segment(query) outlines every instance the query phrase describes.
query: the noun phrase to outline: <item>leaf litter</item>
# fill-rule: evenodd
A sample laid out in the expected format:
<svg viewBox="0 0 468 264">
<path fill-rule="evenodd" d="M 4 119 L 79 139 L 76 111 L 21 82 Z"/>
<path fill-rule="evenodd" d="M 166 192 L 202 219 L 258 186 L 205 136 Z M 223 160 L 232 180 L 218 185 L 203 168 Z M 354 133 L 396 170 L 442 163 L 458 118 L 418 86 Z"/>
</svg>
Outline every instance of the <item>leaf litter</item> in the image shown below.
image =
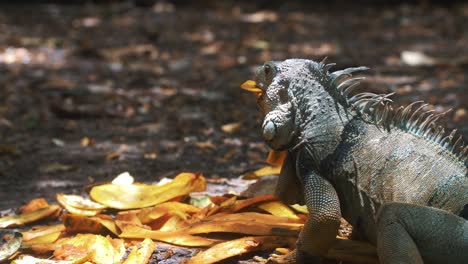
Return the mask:
<svg viewBox="0 0 468 264">
<path fill-rule="evenodd" d="M 175 247 L 196 248 L 193 252 L 185 257 L 179 257 L 180 263 L 215 263 L 231 258 L 242 258 L 245 254 L 255 252 L 267 252 L 286 253 L 293 249 L 298 235 L 307 218 L 307 209 L 300 205 L 287 205 L 277 200 L 274 195 L 268 194 L 247 198 L 239 195 L 227 194 L 220 196 L 206 194 L 206 180 L 202 174 L 185 172 L 177 175 L 171 180 L 164 179 L 154 184 L 134 182 L 133 177 L 126 173 L 117 176 L 113 182 L 96 185 L 89 190 L 89 197 L 72 194 L 57 193 L 56 197 L 58 204 L 50 204 L 42 198 L 34 199 L 20 209 L 19 214 L 0 218 L 0 227 L 9 234 L 10 239 L 5 239 L 0 250 L 0 256 L 16 264 L 27 263 L 128 263 L 152 263 L 153 254 L 158 252 L 160 243 L 167 243 Z M 354 260 L 371 263 L 376 260 L 374 248 L 366 243 L 342 242 L 346 237 L 337 236 L 337 246 L 330 250 L 330 257 L 335 259 Z M 281 153 L 273 153 L 274 158 L 272 164 L 251 173 L 257 178 L 269 174 L 279 174 L 277 159 L 281 160 Z M 10 231 L 14 227 L 23 229 L 21 233 Z M 171 259 L 171 253 L 164 256 Z M 267 260 L 259 257 L 261 263 Z M 32 223 L 39 224 L 31 227 Z"/>
</svg>

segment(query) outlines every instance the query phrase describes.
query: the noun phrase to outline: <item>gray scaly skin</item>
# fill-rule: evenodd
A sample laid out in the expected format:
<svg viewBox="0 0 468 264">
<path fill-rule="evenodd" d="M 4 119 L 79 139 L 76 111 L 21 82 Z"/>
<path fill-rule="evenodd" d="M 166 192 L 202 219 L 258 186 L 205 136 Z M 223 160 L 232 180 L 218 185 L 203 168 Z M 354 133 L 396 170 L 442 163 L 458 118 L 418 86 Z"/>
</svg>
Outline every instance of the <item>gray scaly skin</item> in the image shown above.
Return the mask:
<svg viewBox="0 0 468 264">
<path fill-rule="evenodd" d="M 278 197 L 288 203 L 305 202 L 311 214 L 302 231 L 297 242 L 297 250 L 286 256 L 272 258 L 277 263 L 310 263 L 320 261 L 335 240 L 341 215 L 354 226 L 353 237 L 367 240 L 376 245 L 380 263 L 468 263 L 468 223 L 460 214 L 468 210 L 463 208 L 468 204 L 467 148 L 454 131 L 448 135 L 435 122 L 441 115 L 422 111 L 426 105 L 418 102 L 394 110 L 388 95 L 380 95 L 369 93 L 349 94 L 360 78 L 350 78 L 352 72 L 368 69 L 363 67 L 345 69 L 341 71 L 328 72 L 333 65 L 300 59 L 289 59 L 281 62 L 268 62 L 257 69 L 256 82 L 261 91 L 258 95 L 258 103 L 265 116 L 263 123 L 263 138 L 273 150 L 287 150 L 287 156 L 282 168 L 276 191 Z"/>
</svg>

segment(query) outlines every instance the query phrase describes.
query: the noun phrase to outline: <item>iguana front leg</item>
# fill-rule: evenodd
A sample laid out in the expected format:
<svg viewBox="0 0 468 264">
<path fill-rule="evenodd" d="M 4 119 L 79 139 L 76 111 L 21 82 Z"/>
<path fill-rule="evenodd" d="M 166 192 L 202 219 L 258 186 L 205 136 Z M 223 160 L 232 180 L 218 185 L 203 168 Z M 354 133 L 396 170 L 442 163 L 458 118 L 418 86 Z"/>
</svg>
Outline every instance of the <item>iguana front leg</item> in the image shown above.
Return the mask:
<svg viewBox="0 0 468 264">
<path fill-rule="evenodd" d="M 435 208 L 402 203 L 391 203 L 383 205 L 380 210 L 377 220 L 377 247 L 380 262 L 385 264 L 406 263 L 468 263 L 468 221 L 456 215 Z"/>
<path fill-rule="evenodd" d="M 337 193 L 332 185 L 322 177 L 313 171 L 311 171 L 302 176 L 305 199 L 306 204 L 310 214 L 309 218 L 305 224 L 299 236 L 297 243 L 297 250 L 285 256 L 275 258 L 274 261 L 278 263 L 312 263 L 312 259 L 318 261 L 320 256 L 325 256 L 330 247 L 335 240 L 340 223 L 340 205 Z M 291 190 L 292 193 L 297 190 Z"/>
</svg>

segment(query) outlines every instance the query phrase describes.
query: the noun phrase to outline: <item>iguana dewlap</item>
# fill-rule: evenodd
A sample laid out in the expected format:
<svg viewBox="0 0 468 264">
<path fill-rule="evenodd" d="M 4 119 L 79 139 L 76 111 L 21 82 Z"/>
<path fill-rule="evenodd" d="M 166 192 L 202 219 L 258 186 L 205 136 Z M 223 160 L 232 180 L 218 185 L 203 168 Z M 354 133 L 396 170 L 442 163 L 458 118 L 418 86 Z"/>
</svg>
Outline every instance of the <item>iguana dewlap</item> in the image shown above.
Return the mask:
<svg viewBox="0 0 468 264">
<path fill-rule="evenodd" d="M 289 263 L 311 263 L 325 254 L 335 239 L 341 215 L 354 226 L 353 237 L 365 239 L 376 245 L 380 263 L 468 263 L 468 221 L 459 215 L 468 211 L 467 147 L 454 131 L 447 135 L 442 127 L 436 125 L 435 121 L 441 116 L 422 109 L 427 106 L 418 101 L 406 107 L 393 109 L 389 95 L 379 95 L 371 93 L 360 93 L 350 96 L 350 91 L 358 84 L 359 78 L 349 78 L 352 72 L 368 69 L 361 67 L 329 72 L 333 65 L 300 59 L 290 59 L 285 61 L 269 62 L 258 68 L 255 82 L 246 83 L 245 88 L 257 94 L 259 106 L 265 115 L 262 128 L 263 138 L 273 150 L 287 150 L 288 154 L 284 162 L 276 190 L 277 195 L 289 204 L 304 200 L 311 214 L 298 238 L 297 251 L 275 261 Z"/>
</svg>

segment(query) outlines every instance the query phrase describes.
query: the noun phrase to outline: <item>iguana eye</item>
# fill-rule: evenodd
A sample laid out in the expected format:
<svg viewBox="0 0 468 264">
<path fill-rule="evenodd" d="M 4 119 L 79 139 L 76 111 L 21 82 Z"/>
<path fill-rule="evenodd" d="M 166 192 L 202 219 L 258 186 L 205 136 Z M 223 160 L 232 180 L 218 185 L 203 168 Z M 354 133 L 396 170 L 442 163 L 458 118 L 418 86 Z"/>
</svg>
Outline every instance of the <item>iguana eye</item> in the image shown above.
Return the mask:
<svg viewBox="0 0 468 264">
<path fill-rule="evenodd" d="M 263 67 L 263 68 L 265 79 L 268 83 L 271 82 L 274 77 L 275 73 L 276 73 L 276 69 L 274 65 L 271 65 L 271 63 L 266 63 Z"/>
</svg>

